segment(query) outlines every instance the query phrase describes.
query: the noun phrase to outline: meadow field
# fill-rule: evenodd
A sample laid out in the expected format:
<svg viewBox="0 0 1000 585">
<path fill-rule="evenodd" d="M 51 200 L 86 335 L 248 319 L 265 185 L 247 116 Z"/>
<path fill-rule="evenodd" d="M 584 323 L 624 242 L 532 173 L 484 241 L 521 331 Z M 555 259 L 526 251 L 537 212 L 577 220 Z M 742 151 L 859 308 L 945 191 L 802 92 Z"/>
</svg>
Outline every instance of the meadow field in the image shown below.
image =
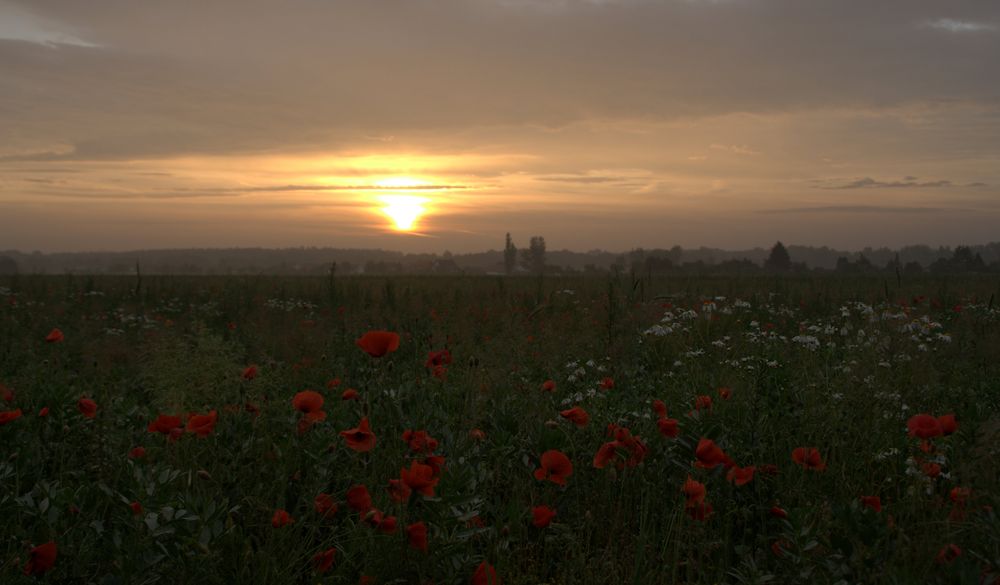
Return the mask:
<svg viewBox="0 0 1000 585">
<path fill-rule="evenodd" d="M 996 277 L 908 278 L 809 276 L 635 278 L 619 277 L 141 277 L 19 276 L 0 280 L 0 582 L 130 584 L 319 583 L 430 584 L 1000 583 L 1000 287 Z"/>
</svg>

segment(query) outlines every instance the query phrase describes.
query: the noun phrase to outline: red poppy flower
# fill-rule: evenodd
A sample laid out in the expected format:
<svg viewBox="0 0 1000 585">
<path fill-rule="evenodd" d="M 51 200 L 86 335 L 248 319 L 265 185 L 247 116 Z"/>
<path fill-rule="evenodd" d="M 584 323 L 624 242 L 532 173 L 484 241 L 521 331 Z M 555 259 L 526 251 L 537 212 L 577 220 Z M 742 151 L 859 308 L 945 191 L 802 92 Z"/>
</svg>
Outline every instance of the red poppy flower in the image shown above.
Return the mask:
<svg viewBox="0 0 1000 585">
<path fill-rule="evenodd" d="M 96 402 L 88 398 L 81 398 L 77 404 L 78 409 L 85 418 L 93 418 L 96 416 L 97 406 Z"/>
<path fill-rule="evenodd" d="M 317 514 L 324 518 L 327 518 L 335 515 L 338 511 L 338 507 L 331 495 L 324 493 L 319 493 L 314 499 L 314 508 Z"/>
<path fill-rule="evenodd" d="M 273 515 L 271 522 L 273 528 L 280 528 L 291 524 L 295 521 L 285 509 L 276 509 Z"/>
<path fill-rule="evenodd" d="M 822 471 L 826 469 L 826 464 L 822 460 L 818 449 L 814 448 L 799 447 L 793 450 L 792 455 L 792 460 L 806 469 L 811 469 L 817 471 Z"/>
<path fill-rule="evenodd" d="M 376 579 L 374 577 L 367 575 L 361 575 L 359 579 L 358 585 L 373 585 L 376 583 Z"/>
<path fill-rule="evenodd" d="M 373 357 L 379 358 L 398 349 L 400 341 L 400 337 L 396 332 L 382 331 L 369 331 L 356 341 L 356 345 Z"/>
<path fill-rule="evenodd" d="M 59 328 L 55 328 L 45 337 L 45 341 L 49 343 L 56 343 L 63 342 L 65 338 L 63 333 Z"/>
<path fill-rule="evenodd" d="M 57 545 L 51 541 L 33 548 L 29 552 L 29 558 L 25 565 L 23 573 L 26 575 L 34 575 L 39 576 L 44 574 L 50 570 L 54 565 L 57 555 Z"/>
<path fill-rule="evenodd" d="M 340 436 L 344 437 L 349 448 L 357 452 L 367 452 L 372 450 L 376 442 L 376 437 L 371 431 L 369 425 L 368 418 L 366 417 L 361 419 L 358 427 L 339 432 Z"/>
<path fill-rule="evenodd" d="M 329 570 L 333 563 L 335 558 L 336 548 L 329 548 L 314 555 L 311 560 L 313 568 L 317 573 L 322 574 Z"/>
<path fill-rule="evenodd" d="M 544 381 L 541 387 L 542 391 L 547 392 L 554 392 L 556 388 L 556 384 L 552 379 Z"/>
<path fill-rule="evenodd" d="M 0 412 L 0 427 L 8 423 L 21 417 L 22 415 L 22 409 L 17 409 L 12 411 L 4 411 Z"/>
<path fill-rule="evenodd" d="M 925 439 L 941 436 L 943 432 L 942 426 L 938 419 L 928 414 L 917 414 L 910 418 L 907 423 L 908 432 L 909 436 Z"/>
<path fill-rule="evenodd" d="M 676 438 L 679 434 L 679 423 L 677 419 L 664 417 L 657 420 L 657 426 L 660 434 L 669 438 Z"/>
<path fill-rule="evenodd" d="M 694 453 L 697 460 L 694 464 L 698 467 L 707 468 L 711 469 L 719 465 L 723 465 L 730 468 L 734 463 L 715 442 L 706 438 L 701 438 Z"/>
<path fill-rule="evenodd" d="M 770 509 L 770 514 L 774 517 L 784 519 L 788 517 L 787 511 L 777 506 L 775 506 Z"/>
<path fill-rule="evenodd" d="M 653 400 L 652 407 L 654 412 L 658 418 L 663 418 L 667 417 L 667 408 L 665 404 L 662 400 Z"/>
<path fill-rule="evenodd" d="M 532 523 L 536 528 L 543 529 L 549 526 L 552 520 L 556 515 L 556 511 L 544 505 L 532 507 Z"/>
<path fill-rule="evenodd" d="M 258 374 L 258 369 L 256 365 L 250 365 L 243 370 L 241 377 L 245 380 L 249 381 L 255 379 Z"/>
<path fill-rule="evenodd" d="M 425 363 L 425 367 L 431 369 L 438 366 L 450 365 L 452 362 L 452 356 L 449 350 L 446 349 L 438 351 L 433 351 L 429 352 L 428 357 Z"/>
<path fill-rule="evenodd" d="M 446 459 L 442 456 L 438 455 L 429 455 L 422 460 L 422 463 L 432 468 L 435 477 L 439 476 L 444 467 Z"/>
<path fill-rule="evenodd" d="M 311 426 L 324 420 L 327 418 L 327 413 L 321 410 L 306 413 L 298 420 L 297 427 L 297 433 L 301 435 L 308 431 Z"/>
<path fill-rule="evenodd" d="M 412 461 L 409 469 L 401 469 L 400 474 L 401 480 L 411 489 L 431 498 L 434 494 L 434 487 L 441 481 L 435 477 L 434 469 L 431 466 L 420 463 L 416 461 Z"/>
<path fill-rule="evenodd" d="M 217 411 L 213 410 L 206 414 L 193 414 L 188 420 L 186 430 L 195 434 L 200 437 L 206 437 L 213 432 L 215 426 L 217 421 Z"/>
<path fill-rule="evenodd" d="M 342 392 L 341 399 L 345 401 L 352 400 L 357 400 L 361 397 L 359 393 L 356 389 L 350 388 Z"/>
<path fill-rule="evenodd" d="M 549 450 L 542 454 L 540 461 L 541 465 L 534 473 L 535 478 L 541 481 L 548 480 L 561 486 L 566 485 L 566 480 L 573 472 L 573 467 L 569 458 L 563 452 L 556 450 Z"/>
<path fill-rule="evenodd" d="M 438 445 L 438 441 L 432 437 L 424 430 L 413 431 L 408 429 L 403 433 L 402 437 L 403 441 L 407 443 L 411 451 L 415 453 L 431 453 L 437 449 Z"/>
<path fill-rule="evenodd" d="M 697 411 L 706 410 L 712 410 L 712 398 L 707 395 L 700 395 L 696 396 L 695 403 L 695 408 Z"/>
<path fill-rule="evenodd" d="M 326 385 L 327 389 L 334 389 L 338 387 L 342 384 L 342 380 L 339 378 L 334 378 L 330 380 L 329 380 Z"/>
<path fill-rule="evenodd" d="M 50 411 L 48 407 L 44 407 L 39 410 L 37 417 L 46 417 L 48 416 Z"/>
<path fill-rule="evenodd" d="M 360 513 L 366 513 L 372 509 L 372 502 L 371 497 L 365 485 L 355 485 L 346 491 L 346 499 L 349 506 Z"/>
<path fill-rule="evenodd" d="M 488 563 L 484 560 L 477 568 L 472 577 L 471 582 L 472 585 L 500 585 L 501 583 L 493 566 Z"/>
<path fill-rule="evenodd" d="M 925 462 L 921 464 L 921 469 L 923 473 L 927 476 L 931 478 L 936 478 L 940 475 L 941 471 L 941 467 L 939 464 L 930 462 Z"/>
<path fill-rule="evenodd" d="M 412 489 L 401 479 L 390 479 L 388 488 L 387 489 L 392 500 L 400 503 L 408 501 L 412 493 Z"/>
<path fill-rule="evenodd" d="M 703 483 L 694 480 L 689 474 L 681 490 L 686 498 L 686 505 L 691 506 L 702 503 L 706 497 L 707 491 Z"/>
<path fill-rule="evenodd" d="M 955 433 L 959 427 L 954 414 L 947 414 L 937 418 L 942 430 L 942 434 L 946 436 Z"/>
<path fill-rule="evenodd" d="M 133 515 L 139 515 L 143 513 L 143 508 L 141 504 L 137 501 L 132 501 L 129 505 Z"/>
<path fill-rule="evenodd" d="M 322 409 L 324 402 L 324 398 L 320 393 L 310 390 L 306 390 L 297 393 L 293 398 L 292 403 L 294 408 L 299 411 L 305 413 L 317 412 Z"/>
<path fill-rule="evenodd" d="M 409 544 L 412 548 L 423 551 L 425 554 L 428 550 L 428 530 L 426 524 L 422 521 L 411 524 L 406 527 L 406 533 Z"/>
<path fill-rule="evenodd" d="M 949 491 L 949 499 L 954 503 L 958 505 L 964 505 L 971 496 L 971 488 L 955 487 Z"/>
<path fill-rule="evenodd" d="M 877 496 L 860 496 L 860 501 L 863 507 L 872 509 L 876 512 L 881 512 L 882 506 L 880 497 L 876 495 Z"/>
<path fill-rule="evenodd" d="M 141 446 L 137 446 L 130 450 L 126 456 L 130 459 L 139 459 L 144 458 L 146 454 L 146 450 Z"/>
<path fill-rule="evenodd" d="M 617 457 L 617 448 L 620 444 L 616 441 L 612 441 L 603 444 L 596 453 L 593 461 L 593 465 L 595 468 L 602 469 L 608 465 L 611 461 Z"/>
<path fill-rule="evenodd" d="M 560 411 L 560 415 L 579 427 L 585 427 L 589 421 L 589 414 L 582 408 L 578 406 L 571 409 Z"/>
<path fill-rule="evenodd" d="M 610 390 L 614 388 L 615 384 L 613 378 L 609 377 L 603 377 L 600 383 L 600 388 L 603 390 Z"/>
<path fill-rule="evenodd" d="M 469 433 L 470 438 L 476 441 L 485 441 L 486 437 L 485 433 L 479 429 L 472 429 Z"/>
<path fill-rule="evenodd" d="M 770 476 L 777 476 L 779 472 L 777 465 L 773 464 L 763 464 L 758 466 L 758 471 L 763 474 Z"/>
<path fill-rule="evenodd" d="M 172 430 L 182 426 L 183 424 L 180 416 L 167 415 L 161 414 L 153 421 L 149 424 L 147 430 L 152 433 L 160 433 L 168 436 Z"/>
<path fill-rule="evenodd" d="M 608 434 L 615 437 L 616 448 L 624 448 L 629 454 L 628 458 L 623 462 L 618 463 L 619 468 L 625 465 L 633 468 L 643 461 L 648 453 L 648 448 L 639 436 L 633 436 L 627 428 L 618 426 L 612 423 L 608 427 Z"/>
<path fill-rule="evenodd" d="M 713 514 L 713 509 L 710 503 L 706 502 L 702 502 L 685 508 L 686 513 L 694 520 L 699 521 L 704 521 Z"/>
<path fill-rule="evenodd" d="M 947 544 L 938 552 L 935 558 L 935 562 L 939 564 L 949 564 L 962 555 L 962 550 L 956 544 Z"/>
<path fill-rule="evenodd" d="M 742 467 L 734 466 L 729 469 L 726 477 L 728 481 L 732 482 L 737 486 L 741 486 L 751 482 L 757 469 L 753 466 Z"/>
<path fill-rule="evenodd" d="M 2 383 L 0 383 L 0 397 L 3 401 L 8 403 L 13 402 L 14 398 L 14 394 L 13 390 L 9 388 Z"/>
<path fill-rule="evenodd" d="M 723 400 L 727 400 L 731 397 L 732 393 L 731 388 L 727 387 L 721 387 L 717 389 L 719 395 Z"/>
<path fill-rule="evenodd" d="M 382 533 L 387 534 L 395 534 L 398 521 L 395 516 L 385 516 L 376 526 Z"/>
<path fill-rule="evenodd" d="M 385 516 L 379 509 L 372 509 L 365 516 L 364 521 L 385 534 L 392 534 L 396 532 L 398 523 L 396 516 Z"/>
</svg>

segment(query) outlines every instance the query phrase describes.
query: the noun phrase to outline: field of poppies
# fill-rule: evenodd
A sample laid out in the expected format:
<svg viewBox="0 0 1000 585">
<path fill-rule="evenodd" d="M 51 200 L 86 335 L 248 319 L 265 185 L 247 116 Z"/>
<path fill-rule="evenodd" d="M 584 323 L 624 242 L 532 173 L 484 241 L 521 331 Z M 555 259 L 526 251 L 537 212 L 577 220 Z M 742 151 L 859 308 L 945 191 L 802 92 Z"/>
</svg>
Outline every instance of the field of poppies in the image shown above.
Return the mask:
<svg viewBox="0 0 1000 585">
<path fill-rule="evenodd" d="M 0 583 L 177 583 L 566 584 L 747 583 L 1000 583 L 1000 310 L 995 277 L 903 281 L 825 276 L 637 279 L 624 275 L 586 278 L 418 277 L 376 278 L 24 276 L 0 279 Z"/>
</svg>

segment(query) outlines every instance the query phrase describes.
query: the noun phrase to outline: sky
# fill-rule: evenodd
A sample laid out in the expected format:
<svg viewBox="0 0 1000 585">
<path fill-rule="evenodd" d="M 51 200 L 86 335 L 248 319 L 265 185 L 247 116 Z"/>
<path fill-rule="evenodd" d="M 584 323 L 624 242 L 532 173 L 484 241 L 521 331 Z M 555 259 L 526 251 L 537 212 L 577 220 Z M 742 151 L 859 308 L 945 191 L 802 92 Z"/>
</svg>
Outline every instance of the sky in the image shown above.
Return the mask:
<svg viewBox="0 0 1000 585">
<path fill-rule="evenodd" d="M 980 244 L 1000 239 L 1000 3 L 996 0 L 255 0 L 143 2 L 127 0 L 0 0 L 0 250 L 85 251 L 189 247 L 328 246 L 426 252 L 463 252 L 502 248 L 506 231 L 523 247 L 533 235 L 545 236 L 549 248 L 583 250 L 712 246 L 733 249 L 788 243 L 855 250 L 868 246 Z"/>
</svg>

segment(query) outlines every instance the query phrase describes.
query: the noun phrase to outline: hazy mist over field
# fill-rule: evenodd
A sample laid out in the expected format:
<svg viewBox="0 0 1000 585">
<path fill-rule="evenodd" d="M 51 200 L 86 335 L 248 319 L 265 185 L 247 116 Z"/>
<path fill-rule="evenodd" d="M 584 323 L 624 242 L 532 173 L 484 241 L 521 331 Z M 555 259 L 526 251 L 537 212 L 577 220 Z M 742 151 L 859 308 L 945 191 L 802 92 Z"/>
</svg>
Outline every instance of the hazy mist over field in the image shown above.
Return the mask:
<svg viewBox="0 0 1000 585">
<path fill-rule="evenodd" d="M 544 235 L 553 247 L 577 250 L 683 246 L 742 249 L 784 242 L 856 250 L 869 246 L 982 244 L 997 239 L 1000 203 L 1000 4 L 992 1 L 694 0 L 301 0 L 279 4 L 260 0 L 137 2 L 130 0 L 0 0 L 0 249 L 63 251 L 246 246 L 321 246 L 465 252 L 497 248 L 505 231 Z"/>
</svg>

